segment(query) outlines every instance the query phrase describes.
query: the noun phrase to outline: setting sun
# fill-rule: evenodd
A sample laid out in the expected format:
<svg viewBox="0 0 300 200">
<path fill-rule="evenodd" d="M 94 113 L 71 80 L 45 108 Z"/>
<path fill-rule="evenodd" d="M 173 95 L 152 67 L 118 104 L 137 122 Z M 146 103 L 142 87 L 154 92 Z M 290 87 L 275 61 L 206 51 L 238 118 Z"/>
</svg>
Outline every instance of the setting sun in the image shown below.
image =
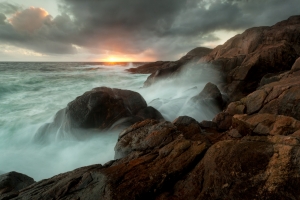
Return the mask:
<svg viewBox="0 0 300 200">
<path fill-rule="evenodd" d="M 115 62 L 120 61 L 118 58 L 114 57 L 110 57 L 106 60 L 110 62 Z"/>
<path fill-rule="evenodd" d="M 102 61 L 107 62 L 130 62 L 135 60 L 126 56 L 117 57 L 115 56 L 111 56 L 109 57 L 108 57 L 102 60 Z"/>
</svg>

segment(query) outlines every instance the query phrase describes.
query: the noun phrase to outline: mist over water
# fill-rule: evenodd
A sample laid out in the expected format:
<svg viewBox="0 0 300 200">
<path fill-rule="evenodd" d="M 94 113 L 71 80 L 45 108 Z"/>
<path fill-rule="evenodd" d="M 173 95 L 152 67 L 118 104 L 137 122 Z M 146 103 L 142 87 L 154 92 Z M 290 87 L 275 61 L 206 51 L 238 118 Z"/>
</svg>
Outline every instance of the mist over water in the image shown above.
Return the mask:
<svg viewBox="0 0 300 200">
<path fill-rule="evenodd" d="M 125 72 L 126 68 L 133 67 L 133 64 L 109 66 L 99 63 L 0 63 L 0 173 L 16 171 L 26 174 L 38 180 L 50 177 L 79 167 L 97 163 L 103 164 L 114 158 L 114 148 L 119 133 L 112 133 L 98 134 L 84 141 L 78 141 L 71 138 L 63 140 L 55 139 L 49 144 L 34 143 L 33 138 L 36 132 L 43 124 L 51 122 L 56 112 L 63 108 L 76 97 L 93 88 L 104 86 L 123 89 L 127 89 L 139 92 L 145 99 L 149 105 L 154 107 L 160 111 L 166 119 L 171 121 L 181 115 L 189 115 L 200 121 L 204 119 L 211 119 L 216 112 L 202 108 L 192 109 L 188 103 L 189 99 L 199 93 L 207 82 L 218 82 L 217 73 L 208 67 L 202 67 L 186 68 L 177 80 L 168 79 L 147 88 L 141 88 L 148 75 L 132 74 Z"/>
</svg>

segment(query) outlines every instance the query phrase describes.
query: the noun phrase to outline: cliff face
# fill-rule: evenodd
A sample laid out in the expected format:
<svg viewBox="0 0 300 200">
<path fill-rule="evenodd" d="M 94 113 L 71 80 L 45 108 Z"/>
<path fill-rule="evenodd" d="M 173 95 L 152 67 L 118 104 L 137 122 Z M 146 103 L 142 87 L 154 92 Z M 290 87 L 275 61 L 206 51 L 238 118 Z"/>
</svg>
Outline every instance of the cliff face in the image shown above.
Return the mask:
<svg viewBox="0 0 300 200">
<path fill-rule="evenodd" d="M 40 181 L 18 191 L 11 189 L 8 195 L 3 183 L 0 188 L 0 199 L 158 199 L 174 199 L 178 200 L 195 199 L 300 199 L 300 98 L 300 66 L 299 49 L 300 16 L 296 16 L 270 27 L 262 27 L 250 29 L 241 34 L 234 37 L 205 56 L 201 55 L 201 61 L 217 64 L 227 73 L 227 82 L 223 84 L 224 88 L 232 97 L 232 102 L 211 121 L 198 122 L 190 117 L 182 116 L 171 122 L 148 119 L 136 123 L 121 132 L 115 148 L 115 160 L 109 162 L 104 165 L 94 165 L 81 168 Z M 215 85 L 208 83 L 204 90 L 193 100 L 197 102 L 216 101 L 222 107 L 224 103 L 219 90 Z"/>
<path fill-rule="evenodd" d="M 227 81 L 224 87 L 224 91 L 230 95 L 232 99 L 238 99 L 255 90 L 258 86 L 258 84 L 262 77 L 268 73 L 276 73 L 289 70 L 294 62 L 300 55 L 300 16 L 293 16 L 286 20 L 278 23 L 270 27 L 260 27 L 248 29 L 243 33 L 236 36 L 227 41 L 226 43 L 217 47 L 210 53 L 202 58 L 201 59 L 202 62 L 208 62 L 220 66 L 227 74 Z"/>
<path fill-rule="evenodd" d="M 278 73 L 289 70 L 294 62 L 300 55 L 300 16 L 293 16 L 288 19 L 278 23 L 270 27 L 257 27 L 248 29 L 243 33 L 235 36 L 222 45 L 218 46 L 212 50 L 199 47 L 191 51 L 179 60 L 174 62 L 155 63 L 155 68 L 148 68 L 151 73 L 144 85 L 146 87 L 157 82 L 162 79 L 176 76 L 180 71 L 187 64 L 198 66 L 195 62 L 202 63 L 209 63 L 213 65 L 218 69 L 225 72 L 225 82 L 220 86 L 222 91 L 228 94 L 232 101 L 237 100 L 252 92 L 257 88 L 262 77 L 270 73 Z M 135 73 L 143 73 L 147 65 L 130 70 Z"/>
</svg>

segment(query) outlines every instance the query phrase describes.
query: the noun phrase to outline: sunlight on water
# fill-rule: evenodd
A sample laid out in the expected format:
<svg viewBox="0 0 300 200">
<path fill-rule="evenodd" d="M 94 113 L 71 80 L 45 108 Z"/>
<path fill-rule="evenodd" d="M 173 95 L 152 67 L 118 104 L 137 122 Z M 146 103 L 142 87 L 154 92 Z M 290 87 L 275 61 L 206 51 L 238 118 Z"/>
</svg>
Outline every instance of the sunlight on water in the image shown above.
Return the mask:
<svg viewBox="0 0 300 200">
<path fill-rule="evenodd" d="M 32 139 L 38 128 L 44 124 L 52 121 L 56 112 L 61 109 L 78 96 L 93 88 L 104 86 L 137 91 L 144 97 L 148 104 L 158 109 L 167 120 L 173 120 L 180 115 L 189 115 L 198 120 L 211 119 L 214 113 L 210 113 L 206 110 L 198 110 L 189 108 L 186 104 L 191 97 L 199 93 L 208 81 L 213 81 L 215 71 L 204 69 L 186 69 L 179 80 L 167 80 L 147 88 L 141 88 L 148 75 L 129 74 L 123 70 L 134 65 L 130 64 L 126 67 L 122 66 L 105 66 L 100 64 L 82 63 L 0 63 L 0 173 L 16 171 L 26 174 L 37 180 L 47 178 L 60 173 L 91 164 L 99 163 L 103 164 L 114 158 L 114 147 L 119 133 L 110 133 L 100 134 L 84 141 L 65 140 L 57 141 L 44 145 L 34 143 Z"/>
</svg>

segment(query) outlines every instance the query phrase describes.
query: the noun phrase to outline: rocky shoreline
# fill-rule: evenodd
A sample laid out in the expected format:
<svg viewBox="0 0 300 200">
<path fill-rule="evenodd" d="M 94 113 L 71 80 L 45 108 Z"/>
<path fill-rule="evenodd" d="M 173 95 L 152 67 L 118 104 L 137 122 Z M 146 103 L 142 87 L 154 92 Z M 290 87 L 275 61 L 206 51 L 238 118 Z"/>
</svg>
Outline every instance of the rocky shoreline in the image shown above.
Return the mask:
<svg viewBox="0 0 300 200">
<path fill-rule="evenodd" d="M 64 123 L 65 131 L 76 132 L 76 138 L 87 129 L 102 130 L 113 128 L 121 130 L 115 149 L 115 159 L 103 165 L 98 164 L 77 169 L 37 182 L 22 174 L 12 172 L 0 176 L 0 199 L 161 199 L 300 199 L 300 83 L 300 16 L 295 16 L 269 27 L 259 27 L 249 29 L 212 50 L 200 47 L 193 50 L 176 62 L 161 61 L 128 70 L 133 73 L 151 73 L 144 85 L 159 84 L 160 79 L 173 78 L 188 65 L 195 67 L 202 63 L 208 63 L 222 72 L 224 81 L 216 85 L 208 83 L 200 94 L 190 100 L 191 105 L 208 107 L 215 104 L 220 111 L 212 121 L 198 122 L 189 116 L 180 116 L 172 122 L 165 121 L 159 111 L 147 105 L 142 96 L 135 92 L 102 87 L 93 89 L 69 103 L 66 108 L 58 112 L 53 123 L 41 128 L 40 132 L 45 134 L 46 129 L 58 127 L 57 123 Z M 221 95 L 225 92 L 228 96 Z M 42 133 L 39 138 L 44 138 Z"/>
</svg>

